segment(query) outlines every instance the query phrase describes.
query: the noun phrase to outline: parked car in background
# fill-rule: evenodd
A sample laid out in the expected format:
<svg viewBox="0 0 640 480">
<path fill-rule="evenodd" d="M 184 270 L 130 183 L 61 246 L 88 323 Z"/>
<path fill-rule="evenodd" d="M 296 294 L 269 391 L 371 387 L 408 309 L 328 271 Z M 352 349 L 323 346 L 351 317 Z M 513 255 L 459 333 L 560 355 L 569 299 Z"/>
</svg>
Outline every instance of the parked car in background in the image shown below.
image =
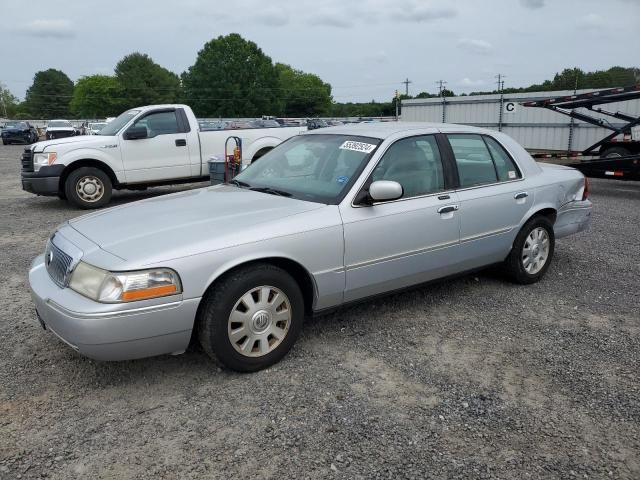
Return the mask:
<svg viewBox="0 0 640 480">
<path fill-rule="evenodd" d="M 314 130 L 316 129 L 328 127 L 329 125 L 325 120 L 321 119 L 308 119 L 307 122 L 307 126 L 308 130 Z"/>
<path fill-rule="evenodd" d="M 92 135 L 97 135 L 100 131 L 103 128 L 108 124 L 105 122 L 89 122 L 86 128 L 87 132 L 87 134 Z"/>
<path fill-rule="evenodd" d="M 545 275 L 553 257 L 556 239 L 587 229 L 592 214 L 587 182 L 581 173 L 571 168 L 536 163 L 518 143 L 500 132 L 459 125 L 388 123 L 326 128 L 300 135 L 278 146 L 226 184 L 154 198 L 70 220 L 52 235 L 44 252 L 31 265 L 29 280 L 40 323 L 80 353 L 100 360 L 123 360 L 184 351 L 194 335 L 209 355 L 234 371 L 257 371 L 278 361 L 294 346 L 305 316 L 429 281 L 500 263 L 512 281 L 522 284 L 536 283 Z"/>
<path fill-rule="evenodd" d="M 276 120 L 270 119 L 259 119 L 251 122 L 250 125 L 253 128 L 277 128 L 281 127 L 280 122 L 279 124 Z"/>
<path fill-rule="evenodd" d="M 47 123 L 46 132 L 45 136 L 47 140 L 76 136 L 78 133 L 75 127 L 69 121 L 65 120 L 52 120 Z"/>
<path fill-rule="evenodd" d="M 239 136 L 242 140 L 242 161 L 246 166 L 283 141 L 303 131 L 300 127 L 269 129 L 256 128 L 209 131 L 201 131 L 192 110 L 187 105 L 153 105 L 128 110 L 104 127 L 95 135 L 56 139 L 38 143 L 36 148 L 26 148 L 22 157 L 22 187 L 26 191 L 40 195 L 58 196 L 81 208 L 100 208 L 109 202 L 113 189 L 141 189 L 151 185 L 182 183 L 209 180 L 208 159 L 213 156 L 224 158 L 225 142 L 230 135 Z"/>
<path fill-rule="evenodd" d="M 26 121 L 7 121 L 5 124 L 0 133 L 3 145 L 13 144 L 14 143 L 31 144 L 37 142 L 39 138 L 38 133 L 36 128 Z"/>
</svg>

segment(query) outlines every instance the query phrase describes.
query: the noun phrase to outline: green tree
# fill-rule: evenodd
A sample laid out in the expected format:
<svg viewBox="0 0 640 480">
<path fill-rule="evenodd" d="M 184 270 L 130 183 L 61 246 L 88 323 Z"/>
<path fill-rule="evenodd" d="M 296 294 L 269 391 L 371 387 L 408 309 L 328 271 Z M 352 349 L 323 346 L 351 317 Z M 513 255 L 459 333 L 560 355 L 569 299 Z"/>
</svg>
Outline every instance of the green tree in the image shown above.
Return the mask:
<svg viewBox="0 0 640 480">
<path fill-rule="evenodd" d="M 115 68 L 115 74 L 121 88 L 119 91 L 120 99 L 119 111 L 134 107 L 152 104 L 175 103 L 180 99 L 180 81 L 178 76 L 174 73 L 157 64 L 146 54 L 136 52 L 126 56 L 118 62 Z"/>
<path fill-rule="evenodd" d="M 0 81 L 0 117 L 10 118 L 15 116 L 18 108 L 18 100 Z"/>
<path fill-rule="evenodd" d="M 231 117 L 244 116 L 249 117 L 275 113 L 278 107 L 276 95 L 278 87 L 278 77 L 271 59 L 253 42 L 246 40 L 236 33 L 221 36 L 208 42 L 198 54 L 195 64 L 182 74 L 182 79 L 185 99 L 199 116 L 214 116 Z"/>
<path fill-rule="evenodd" d="M 287 64 L 277 63 L 275 67 L 278 80 L 278 100 L 280 105 L 278 113 L 285 116 L 303 117 L 327 115 L 330 111 L 332 103 L 331 86 L 323 81 L 316 75 L 296 70 Z"/>
<path fill-rule="evenodd" d="M 110 116 L 115 116 L 121 112 L 122 99 L 122 89 L 120 84 L 116 77 L 104 75 L 94 75 L 81 78 L 76 84 L 70 106 L 73 114 L 82 118 L 102 118 Z"/>
<path fill-rule="evenodd" d="M 24 108 L 32 117 L 46 119 L 65 117 L 70 115 L 69 105 L 73 94 L 74 84 L 66 74 L 59 70 L 53 69 L 49 69 L 45 71 L 38 71 L 34 77 L 33 83 L 26 92 Z"/>
</svg>

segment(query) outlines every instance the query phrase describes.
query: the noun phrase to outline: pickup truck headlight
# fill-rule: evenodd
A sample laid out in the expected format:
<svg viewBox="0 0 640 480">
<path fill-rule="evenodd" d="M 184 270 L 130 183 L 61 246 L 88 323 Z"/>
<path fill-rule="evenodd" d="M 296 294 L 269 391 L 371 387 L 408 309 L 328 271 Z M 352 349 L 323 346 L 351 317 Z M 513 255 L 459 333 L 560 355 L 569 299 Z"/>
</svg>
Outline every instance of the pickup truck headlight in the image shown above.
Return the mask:
<svg viewBox="0 0 640 480">
<path fill-rule="evenodd" d="M 136 301 L 178 294 L 182 292 L 180 279 L 177 273 L 171 269 L 163 268 L 124 272 L 111 272 L 95 267 L 81 261 L 75 268 L 68 286 L 78 293 L 101 303 L 119 303 Z"/>
<path fill-rule="evenodd" d="M 36 172 L 43 166 L 51 165 L 56 161 L 57 157 L 57 152 L 48 152 L 46 153 L 38 153 L 34 154 L 34 171 Z"/>
</svg>

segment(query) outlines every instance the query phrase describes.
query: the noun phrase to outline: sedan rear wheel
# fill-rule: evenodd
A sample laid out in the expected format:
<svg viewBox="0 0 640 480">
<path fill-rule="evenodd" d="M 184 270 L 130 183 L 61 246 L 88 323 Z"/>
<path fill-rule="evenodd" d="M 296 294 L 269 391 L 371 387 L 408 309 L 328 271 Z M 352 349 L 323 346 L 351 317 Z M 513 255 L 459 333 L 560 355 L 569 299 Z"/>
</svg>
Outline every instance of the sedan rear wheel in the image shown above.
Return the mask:
<svg viewBox="0 0 640 480">
<path fill-rule="evenodd" d="M 242 267 L 230 273 L 214 284 L 203 298 L 198 319 L 198 337 L 201 344 L 210 357 L 227 368 L 242 372 L 253 372 L 267 367 L 277 362 L 286 355 L 295 342 L 301 330 L 304 317 L 304 301 L 300 288 L 295 280 L 285 271 L 271 264 L 254 264 L 250 267 Z"/>
<path fill-rule="evenodd" d="M 547 217 L 541 216 L 535 216 L 524 225 L 515 239 L 511 252 L 505 261 L 505 268 L 507 273 L 515 283 L 530 284 L 539 281 L 548 269 L 553 256 L 555 241 L 553 225 Z"/>
</svg>

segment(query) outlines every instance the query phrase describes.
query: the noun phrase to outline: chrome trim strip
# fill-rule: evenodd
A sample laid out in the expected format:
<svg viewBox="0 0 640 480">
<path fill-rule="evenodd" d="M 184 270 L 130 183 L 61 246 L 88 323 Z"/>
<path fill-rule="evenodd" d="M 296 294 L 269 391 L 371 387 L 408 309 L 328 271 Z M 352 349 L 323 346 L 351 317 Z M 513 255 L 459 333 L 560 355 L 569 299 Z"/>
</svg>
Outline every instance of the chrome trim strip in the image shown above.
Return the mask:
<svg viewBox="0 0 640 480">
<path fill-rule="evenodd" d="M 463 238 L 461 238 L 460 243 L 463 243 L 476 240 L 485 238 L 497 235 L 511 231 L 517 227 L 509 227 L 487 232 L 481 234 Z"/>
<path fill-rule="evenodd" d="M 150 313 L 163 310 L 172 309 L 179 306 L 184 302 L 180 300 L 164 304 L 117 311 L 94 313 L 82 313 L 69 310 L 63 307 L 50 299 L 46 299 L 45 301 L 50 307 L 58 312 L 58 313 L 80 319 L 108 318 L 134 315 L 142 313 Z"/>
<path fill-rule="evenodd" d="M 356 269 L 376 264 L 411 256 L 419 255 L 420 254 L 443 249 L 460 243 L 457 240 L 452 242 L 446 242 L 429 247 L 391 255 L 350 265 L 346 266 L 347 271 Z"/>
</svg>

